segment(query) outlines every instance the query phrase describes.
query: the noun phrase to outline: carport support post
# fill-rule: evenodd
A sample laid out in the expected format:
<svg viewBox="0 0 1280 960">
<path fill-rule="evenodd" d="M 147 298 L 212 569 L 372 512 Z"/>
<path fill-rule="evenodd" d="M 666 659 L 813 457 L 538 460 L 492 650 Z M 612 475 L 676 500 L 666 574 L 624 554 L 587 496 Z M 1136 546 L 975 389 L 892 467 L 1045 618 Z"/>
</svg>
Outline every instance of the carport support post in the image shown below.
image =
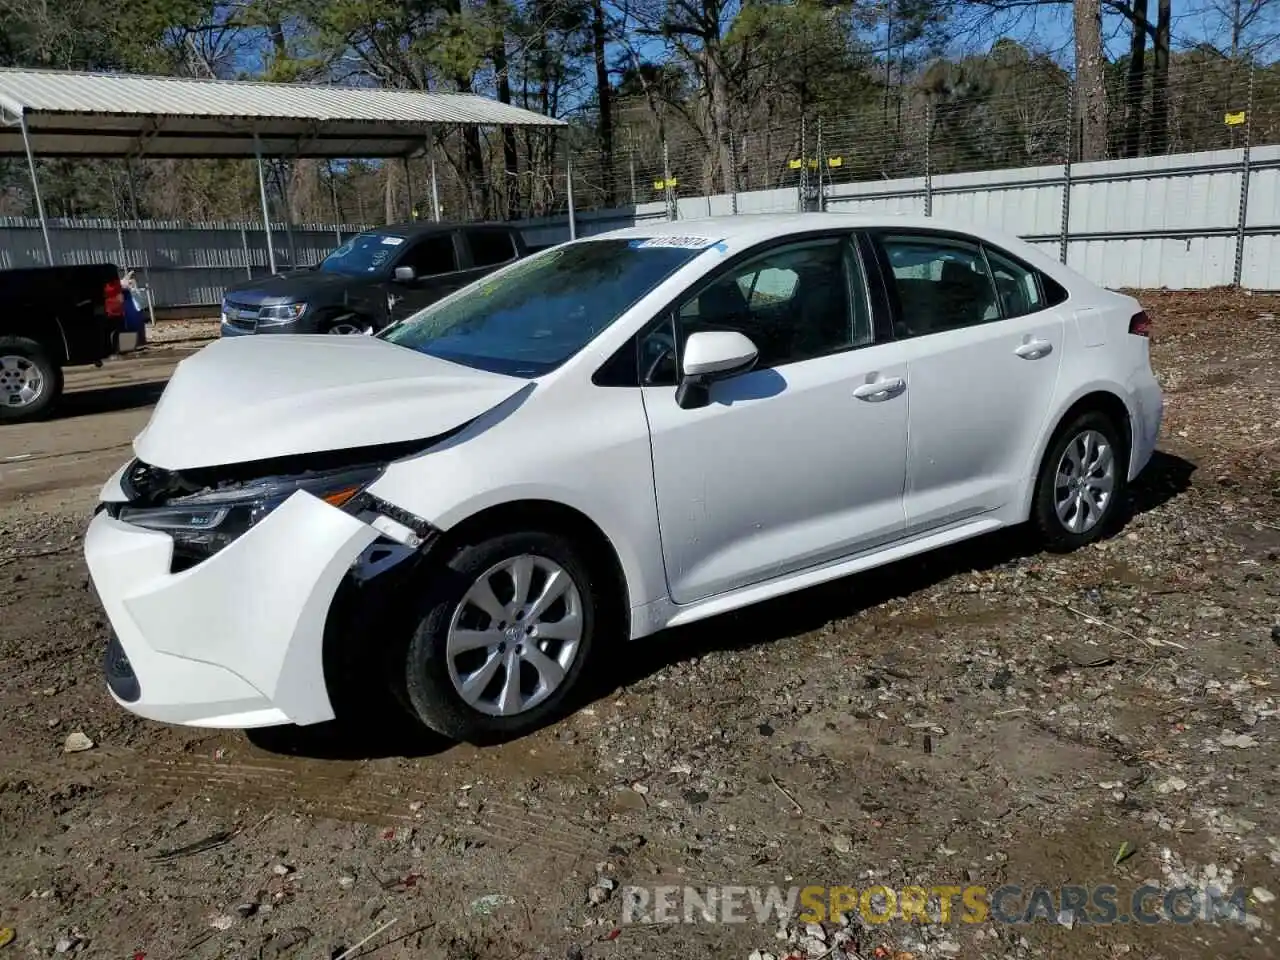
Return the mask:
<svg viewBox="0 0 1280 960">
<path fill-rule="evenodd" d="M 416 204 L 414 196 L 414 184 L 409 159 L 407 156 L 402 159 L 405 178 L 408 210 L 408 222 L 413 222 L 417 220 L 416 209 Z"/>
<path fill-rule="evenodd" d="M 341 211 L 338 199 L 336 180 L 334 174 L 332 160 L 327 160 L 326 164 L 329 177 L 329 183 L 334 216 L 334 226 L 337 245 L 341 247 L 342 241 L 342 235 L 341 226 L 342 220 Z"/>
<path fill-rule="evenodd" d="M 142 229 L 136 189 L 132 157 L 125 157 L 126 180 L 134 226 L 134 230 L 142 257 L 143 282 L 147 293 L 149 323 L 155 324 L 153 299 L 151 293 L 150 270 L 150 259 L 153 246 Z"/>
<path fill-rule="evenodd" d="M 433 211 L 433 218 L 435 222 L 441 221 L 441 212 L 435 159 L 432 157 L 430 163 L 431 192 Z"/>
<path fill-rule="evenodd" d="M 576 240 L 577 235 L 574 203 L 573 182 L 573 171 L 571 158 L 567 156 L 566 161 L 567 194 L 568 214 L 568 221 L 569 237 L 570 241 Z"/>
<path fill-rule="evenodd" d="M 260 139 L 257 133 L 254 133 L 254 144 L 263 221 L 266 237 L 269 265 L 271 273 L 274 277 L 277 271 L 272 235 L 269 209 Z"/>
<path fill-rule="evenodd" d="M 53 256 L 44 208 L 38 182 L 37 172 L 27 126 L 25 122 L 25 112 L 19 112 L 19 123 L 29 167 L 29 171 L 46 253 L 48 266 L 54 266 Z"/>
</svg>

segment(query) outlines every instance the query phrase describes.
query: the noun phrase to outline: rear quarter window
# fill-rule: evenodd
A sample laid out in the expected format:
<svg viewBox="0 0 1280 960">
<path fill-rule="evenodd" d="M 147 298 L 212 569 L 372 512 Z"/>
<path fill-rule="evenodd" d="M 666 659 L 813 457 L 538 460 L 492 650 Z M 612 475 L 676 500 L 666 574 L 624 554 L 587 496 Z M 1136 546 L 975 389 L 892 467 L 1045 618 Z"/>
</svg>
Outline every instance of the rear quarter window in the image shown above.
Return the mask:
<svg viewBox="0 0 1280 960">
<path fill-rule="evenodd" d="M 1048 275 L 1041 273 L 1040 275 L 1046 306 L 1055 306 L 1064 302 L 1069 299 L 1069 292 L 1060 284 Z"/>
</svg>

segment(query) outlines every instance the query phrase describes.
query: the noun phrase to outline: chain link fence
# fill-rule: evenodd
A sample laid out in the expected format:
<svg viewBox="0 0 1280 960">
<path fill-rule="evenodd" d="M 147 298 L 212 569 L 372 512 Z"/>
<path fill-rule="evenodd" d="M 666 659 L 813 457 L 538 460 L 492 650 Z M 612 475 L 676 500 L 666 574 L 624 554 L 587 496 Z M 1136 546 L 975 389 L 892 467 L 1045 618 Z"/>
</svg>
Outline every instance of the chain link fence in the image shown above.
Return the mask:
<svg viewBox="0 0 1280 960">
<path fill-rule="evenodd" d="M 659 203 L 672 207 L 680 200 L 780 190 L 813 200 L 826 185 L 1229 149 L 1280 142 L 1280 68 L 1253 67 L 1216 58 L 1197 67 L 1182 62 L 1160 93 L 1147 75 L 1138 82 L 1119 74 L 1108 79 L 1101 118 L 1086 126 L 1077 107 L 1087 98 L 1057 68 L 1005 72 L 995 78 L 954 78 L 931 89 L 887 90 L 857 108 L 831 114 L 796 110 L 783 122 L 751 111 L 730 112 L 729 130 L 713 136 L 672 113 L 616 125 L 607 149 L 596 130 L 582 122 L 564 130 L 515 133 L 516 149 L 504 156 L 502 131 L 480 138 L 481 165 L 465 165 L 460 135 L 445 136 L 435 152 L 436 190 L 444 219 L 511 219 L 568 213 L 570 196 L 566 170 L 572 169 L 572 205 L 577 212 Z M 756 201 L 756 209 L 797 209 L 793 198 Z"/>
<path fill-rule="evenodd" d="M 338 226 L 292 224 L 276 203 L 271 224 L 279 265 L 305 265 L 366 223 L 409 220 L 518 220 L 529 244 L 539 246 L 653 219 L 828 209 L 934 214 L 989 223 L 1040 243 L 1068 262 L 1112 258 L 1119 238 L 1163 243 L 1161 258 L 1192 257 L 1194 240 L 1215 263 L 1198 286 L 1223 281 L 1272 288 L 1280 283 L 1262 270 L 1274 239 L 1280 253 L 1280 153 L 1267 145 L 1280 144 L 1280 68 L 1249 66 L 1207 56 L 1194 67 L 1183 61 L 1159 90 L 1145 77 L 1110 76 L 1098 111 L 1086 121 L 1085 94 L 1054 66 L 975 75 L 954 64 L 928 85 L 878 91 L 838 112 L 784 111 L 785 102 L 731 112 L 723 136 L 709 137 L 684 113 L 621 108 L 609 143 L 587 122 L 550 129 L 439 132 L 426 156 L 363 165 L 364 192 L 329 168 L 314 175 L 315 208 Z M 124 267 L 150 270 L 163 303 L 215 303 L 222 285 L 267 270 L 262 227 L 247 209 L 244 223 L 179 224 L 131 220 L 53 221 L 55 258 L 62 262 L 120 261 Z M 13 218 L 1 224 L 0 267 L 43 262 L 35 223 Z M 1118 182 L 1131 185 L 1123 194 L 1105 192 Z"/>
</svg>

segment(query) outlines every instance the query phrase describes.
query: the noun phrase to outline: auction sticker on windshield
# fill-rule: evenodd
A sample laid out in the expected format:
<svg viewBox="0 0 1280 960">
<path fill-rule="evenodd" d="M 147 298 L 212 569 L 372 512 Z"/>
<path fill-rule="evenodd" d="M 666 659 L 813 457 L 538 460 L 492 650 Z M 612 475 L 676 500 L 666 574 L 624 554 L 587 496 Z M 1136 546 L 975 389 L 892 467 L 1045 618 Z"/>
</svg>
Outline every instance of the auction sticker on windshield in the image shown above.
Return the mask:
<svg viewBox="0 0 1280 960">
<path fill-rule="evenodd" d="M 394 236 L 384 236 L 381 240 L 382 245 L 397 246 L 403 243 L 403 238 Z"/>
<path fill-rule="evenodd" d="M 668 248 L 694 250 L 701 250 L 709 248 L 720 241 L 714 239 L 698 237 L 670 236 L 660 236 L 631 241 L 630 246 L 637 249 L 654 248 Z"/>
</svg>

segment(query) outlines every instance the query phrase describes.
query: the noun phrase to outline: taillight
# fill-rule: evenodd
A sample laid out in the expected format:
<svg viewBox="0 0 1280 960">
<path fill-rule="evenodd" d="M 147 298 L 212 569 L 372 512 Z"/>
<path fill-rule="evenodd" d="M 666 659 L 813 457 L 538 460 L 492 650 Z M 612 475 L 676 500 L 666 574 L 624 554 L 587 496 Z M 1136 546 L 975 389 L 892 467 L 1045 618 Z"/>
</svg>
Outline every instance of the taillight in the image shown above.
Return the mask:
<svg viewBox="0 0 1280 960">
<path fill-rule="evenodd" d="M 124 292 L 121 282 L 117 279 L 113 279 L 105 284 L 104 290 L 105 306 L 107 316 L 112 319 L 122 319 L 125 315 Z"/>
<path fill-rule="evenodd" d="M 1140 311 L 1131 317 L 1129 324 L 1128 332 L 1132 335 L 1147 337 L 1151 337 L 1151 322 L 1145 311 Z"/>
</svg>

